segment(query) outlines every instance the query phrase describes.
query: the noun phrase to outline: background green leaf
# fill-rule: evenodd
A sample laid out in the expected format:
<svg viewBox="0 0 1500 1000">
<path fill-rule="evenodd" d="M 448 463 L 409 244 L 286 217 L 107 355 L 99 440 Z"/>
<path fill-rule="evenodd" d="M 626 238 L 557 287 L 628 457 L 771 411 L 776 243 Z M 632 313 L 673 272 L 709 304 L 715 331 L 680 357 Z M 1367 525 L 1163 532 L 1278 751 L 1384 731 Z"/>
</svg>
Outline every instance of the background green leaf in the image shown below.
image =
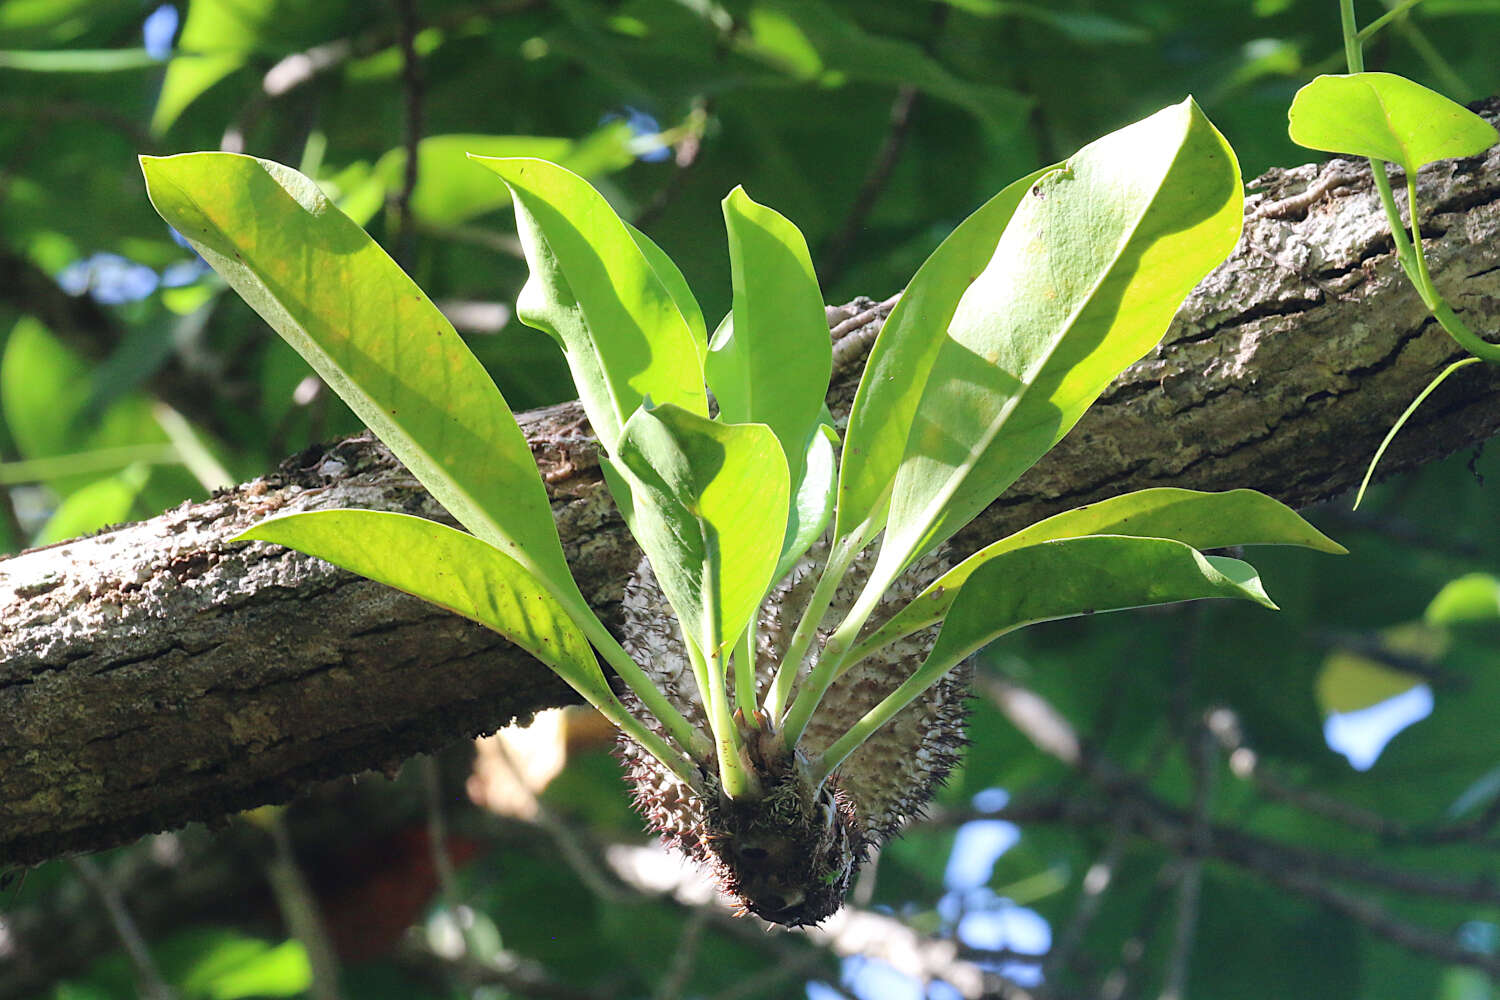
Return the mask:
<svg viewBox="0 0 1500 1000">
<path fill-rule="evenodd" d="M 552 161 L 586 178 L 623 169 L 635 160 L 628 147 L 632 134 L 629 126 L 616 120 L 578 139 L 537 136 L 497 136 L 473 134 L 426 135 L 418 145 L 418 180 L 411 196 L 410 209 L 419 220 L 438 226 L 454 226 L 510 204 L 507 188 L 495 184 L 490 175 L 465 157 L 469 152 L 488 157 L 531 157 Z M 387 152 L 376 163 L 373 171 L 388 193 L 401 190 L 406 161 L 406 148 L 398 147 Z"/>
<path fill-rule="evenodd" d="M 1477 115 L 1444 96 L 1405 77 L 1389 73 L 1368 72 L 1355 74 L 1320 76 L 1298 90 L 1289 112 L 1291 138 L 1300 145 L 1332 152 L 1371 157 L 1397 163 L 1411 174 L 1426 163 L 1447 158 L 1477 155 L 1498 140 L 1496 129 Z"/>
</svg>

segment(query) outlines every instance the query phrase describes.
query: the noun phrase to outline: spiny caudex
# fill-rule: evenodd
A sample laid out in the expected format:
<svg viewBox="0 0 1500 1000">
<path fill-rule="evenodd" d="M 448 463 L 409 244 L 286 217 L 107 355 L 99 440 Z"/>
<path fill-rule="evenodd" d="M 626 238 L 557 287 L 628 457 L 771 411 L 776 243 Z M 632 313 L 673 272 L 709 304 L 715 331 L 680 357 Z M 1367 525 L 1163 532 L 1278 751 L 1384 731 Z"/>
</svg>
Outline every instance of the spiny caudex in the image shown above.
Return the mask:
<svg viewBox="0 0 1500 1000">
<path fill-rule="evenodd" d="M 918 813 L 960 749 L 965 658 L 1000 634 L 1046 619 L 1215 596 L 1272 605 L 1250 565 L 1199 549 L 1275 542 L 1341 551 L 1287 508 L 1257 493 L 1149 489 L 1057 515 L 952 563 L 939 548 L 1060 439 L 1116 374 L 1154 347 L 1186 293 L 1234 247 L 1243 215 L 1240 175 L 1232 150 L 1190 99 L 1092 143 L 1064 162 L 1019 178 L 967 218 L 916 272 L 875 343 L 841 438 L 825 405 L 832 355 L 822 300 L 804 239 L 789 221 L 736 188 L 723 202 L 732 265 L 733 309 L 712 335 L 678 267 L 581 178 L 545 160 L 473 158 L 508 186 L 531 273 L 516 311 L 560 344 L 601 447 L 607 485 L 650 563 L 632 593 L 624 643 L 605 629 L 570 575 L 537 467 L 512 414 L 482 367 L 423 293 L 311 180 L 277 163 L 217 152 L 142 159 L 154 206 L 313 366 L 468 531 L 387 511 L 324 510 L 271 518 L 240 537 L 296 547 L 491 626 L 550 666 L 620 728 L 638 803 L 653 828 L 711 869 L 747 909 L 782 925 L 814 924 L 836 911 L 864 853 Z M 616 673 L 623 696 L 605 678 L 600 659 Z"/>
</svg>

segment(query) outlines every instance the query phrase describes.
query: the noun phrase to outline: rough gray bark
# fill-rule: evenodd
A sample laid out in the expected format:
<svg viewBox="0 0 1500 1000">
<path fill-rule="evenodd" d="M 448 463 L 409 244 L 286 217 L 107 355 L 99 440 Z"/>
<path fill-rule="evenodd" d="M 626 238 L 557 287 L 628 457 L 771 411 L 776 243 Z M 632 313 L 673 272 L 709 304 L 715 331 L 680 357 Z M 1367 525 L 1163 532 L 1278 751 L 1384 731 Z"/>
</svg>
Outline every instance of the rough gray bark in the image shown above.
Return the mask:
<svg viewBox="0 0 1500 1000">
<path fill-rule="evenodd" d="M 67 852 L 105 848 L 142 834 L 288 797 L 309 781 L 371 768 L 389 770 L 405 758 L 575 698 L 543 668 L 486 630 L 299 554 L 228 542 L 233 535 L 271 512 L 361 505 L 441 516 L 433 503 L 376 442 L 357 439 L 295 458 L 274 475 L 152 519 L 0 560 L 0 860 L 23 865 Z M 1143 487 L 1258 488 L 1299 507 L 1340 494 L 1356 484 L 1382 435 L 1428 380 L 1461 352 L 1429 318 L 1399 272 L 1366 169 L 1346 164 L 1271 172 L 1252 184 L 1245 236 L 1233 257 L 1193 292 L 1159 349 L 1124 373 L 1063 443 L 952 544 L 965 549 L 1068 506 Z M 612 624 L 638 554 L 609 503 L 580 412 L 566 405 L 522 417 L 550 488 L 564 541 L 584 591 Z M 1487 156 L 1437 165 L 1421 176 L 1430 257 L 1439 286 L 1475 330 L 1500 326 L 1500 149 Z M 1382 473 L 1393 474 L 1489 438 L 1500 425 L 1500 376 L 1474 365 L 1429 399 L 1386 457 Z M 1330 169 L 1356 177 L 1305 206 L 1294 198 Z M 846 410 L 857 371 L 841 372 L 830 400 Z M 829 312 L 833 324 L 860 311 L 852 306 Z"/>
</svg>

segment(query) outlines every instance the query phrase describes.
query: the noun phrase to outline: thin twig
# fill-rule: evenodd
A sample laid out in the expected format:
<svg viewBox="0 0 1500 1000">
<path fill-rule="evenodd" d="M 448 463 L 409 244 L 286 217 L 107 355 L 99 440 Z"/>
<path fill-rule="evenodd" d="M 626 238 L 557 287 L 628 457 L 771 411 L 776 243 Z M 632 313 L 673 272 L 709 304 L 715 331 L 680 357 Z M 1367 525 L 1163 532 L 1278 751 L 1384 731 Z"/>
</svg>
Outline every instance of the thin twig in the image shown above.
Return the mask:
<svg viewBox="0 0 1500 1000">
<path fill-rule="evenodd" d="M 1115 883 L 1114 875 L 1123 857 L 1128 838 L 1129 826 L 1122 813 L 1116 820 L 1105 848 L 1084 874 L 1080 897 L 1073 912 L 1046 958 L 1043 967 L 1044 978 L 1050 982 L 1059 971 L 1067 969 L 1090 927 L 1100 911 L 1108 890 Z"/>
<path fill-rule="evenodd" d="M 687 916 L 669 967 L 655 994 L 655 1000 L 679 1000 L 691 976 L 703 939 L 703 932 L 709 919 L 706 908 L 694 908 Z"/>
<path fill-rule="evenodd" d="M 396 223 L 392 245 L 395 251 L 394 255 L 410 272 L 412 252 L 411 199 L 418 181 L 419 165 L 418 151 L 423 127 L 423 101 L 425 86 L 419 55 L 414 45 L 419 28 L 415 0 L 396 0 L 402 67 L 401 83 L 404 105 L 404 146 L 406 152 L 402 185 L 394 201 Z"/>
<path fill-rule="evenodd" d="M 905 144 L 918 94 L 917 88 L 909 83 L 900 87 L 891 107 L 887 131 L 857 194 L 842 227 L 825 245 L 820 268 L 825 286 L 834 283 L 842 273 L 852 247 L 864 226 L 868 216 L 888 182 Z"/>
<path fill-rule="evenodd" d="M 457 906 L 459 901 L 455 867 L 447 847 L 448 840 L 446 819 L 442 805 L 441 782 L 441 771 L 436 756 L 427 755 L 421 758 L 421 770 L 424 787 L 429 848 L 444 905 L 451 910 Z"/>
<path fill-rule="evenodd" d="M 308 956 L 312 980 L 308 991 L 313 1000 L 341 1000 L 339 962 L 314 895 L 297 861 L 282 811 L 278 808 L 271 811 L 267 826 L 272 837 L 275 853 L 266 866 L 267 877 L 279 908 L 293 937 L 302 944 Z"/>
<path fill-rule="evenodd" d="M 109 880 L 91 857 L 78 856 L 71 859 L 72 867 L 103 905 L 110 924 L 124 949 L 139 979 L 142 995 L 150 1000 L 170 1000 L 175 994 L 160 973 L 145 941 L 129 912 L 119 891 Z"/>
</svg>

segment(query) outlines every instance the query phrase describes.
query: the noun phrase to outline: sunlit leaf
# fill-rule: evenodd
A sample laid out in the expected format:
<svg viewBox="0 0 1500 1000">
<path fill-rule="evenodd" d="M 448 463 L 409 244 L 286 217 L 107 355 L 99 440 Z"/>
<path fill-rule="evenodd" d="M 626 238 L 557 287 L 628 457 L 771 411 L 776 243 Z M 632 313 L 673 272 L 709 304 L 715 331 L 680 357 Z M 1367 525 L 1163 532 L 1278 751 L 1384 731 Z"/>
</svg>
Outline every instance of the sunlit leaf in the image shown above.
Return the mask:
<svg viewBox="0 0 1500 1000">
<path fill-rule="evenodd" d="M 593 704 L 610 703 L 614 698 L 583 632 L 565 609 L 527 569 L 498 548 L 474 536 L 433 521 L 394 512 L 362 510 L 324 510 L 268 518 L 235 538 L 271 542 L 313 555 L 381 583 L 400 589 L 493 629 L 544 662 Z"/>
<path fill-rule="evenodd" d="M 1173 539 L 1197 549 L 1263 544 L 1296 545 L 1335 555 L 1346 551 L 1286 506 L 1259 492 L 1245 489 L 1216 493 L 1208 493 L 1176 488 L 1156 488 L 1126 494 L 1057 514 L 982 548 L 942 575 L 854 650 L 851 663 L 869 651 L 942 620 L 968 578 L 985 563 L 1007 552 L 1044 541 L 1092 535 L 1116 535 Z"/>
<path fill-rule="evenodd" d="M 635 503 L 633 526 L 658 579 L 689 636 L 711 657 L 736 640 L 771 583 L 786 522 L 789 493 L 785 458 L 773 432 L 762 424 L 725 424 L 671 405 L 638 410 L 629 421 L 619 443 L 618 463 L 630 472 Z"/>
<path fill-rule="evenodd" d="M 1068 432 L 1111 379 L 1157 343 L 1187 292 L 1234 248 L 1242 223 L 1242 193 L 1235 155 L 1191 99 L 1094 142 L 1033 184 L 1001 237 L 991 262 L 964 294 L 928 375 L 892 492 L 888 526 L 870 588 L 881 588 L 918 556 L 960 529 Z"/>
<path fill-rule="evenodd" d="M 625 423 L 648 396 L 657 404 L 672 405 L 706 416 L 702 370 L 692 328 L 669 288 L 614 210 L 592 186 L 572 172 L 543 160 L 473 158 L 500 176 L 510 190 L 517 206 L 517 225 L 532 273 L 517 300 L 517 313 L 523 321 L 553 336 L 564 350 L 592 428 L 607 451 L 613 454 Z"/>
<path fill-rule="evenodd" d="M 544 488 L 525 438 L 491 379 L 438 309 L 367 234 L 334 207 L 311 180 L 282 165 L 235 154 L 198 153 L 141 159 L 152 201 L 159 212 L 300 354 L 462 524 L 521 563 L 580 614 L 585 605 L 566 566 Z"/>
<path fill-rule="evenodd" d="M 628 145 L 633 133 L 625 122 L 612 122 L 579 139 L 536 136 L 503 136 L 472 134 L 449 134 L 424 137 L 418 145 L 418 180 L 411 199 L 411 209 L 418 219 L 440 226 L 456 225 L 511 203 L 507 189 L 465 157 L 468 152 L 490 157 L 535 157 L 555 162 L 585 177 L 616 171 L 635 162 Z M 406 161 L 406 148 L 398 146 L 381 157 L 373 170 L 388 192 L 401 189 Z"/>
<path fill-rule="evenodd" d="M 723 420 L 733 423 L 763 423 L 772 428 L 787 458 L 792 491 L 798 502 L 791 507 L 785 542 L 786 553 L 805 551 L 815 523 L 825 526 L 831 486 L 828 466 L 817 470 L 821 481 L 805 484 L 808 448 L 823 448 L 814 434 L 823 417 L 832 361 L 831 345 L 823 300 L 805 240 L 795 225 L 774 210 L 755 202 L 739 187 L 722 201 L 729 242 L 733 290 L 733 311 L 715 335 L 704 367 Z M 832 461 L 832 448 L 817 454 Z"/>
<path fill-rule="evenodd" d="M 792 482 L 800 481 L 803 447 L 824 406 L 833 356 L 823 301 L 806 242 L 796 226 L 772 208 L 758 204 L 737 186 L 722 202 L 728 236 L 733 290 L 733 319 L 716 334 L 707 359 L 706 372 L 723 420 L 732 423 L 764 423 L 771 427 L 788 456 Z"/>
<path fill-rule="evenodd" d="M 847 536 L 869 519 L 875 529 L 884 523 L 884 512 L 926 380 L 962 295 L 990 261 L 1002 233 L 1027 190 L 1050 166 L 1014 181 L 964 220 L 921 265 L 885 322 L 870 353 L 851 411 L 842 454 L 835 537 Z"/>
<path fill-rule="evenodd" d="M 1289 132 L 1293 141 L 1310 148 L 1385 160 L 1400 165 L 1411 174 L 1426 163 L 1447 158 L 1480 154 L 1499 138 L 1494 127 L 1471 111 L 1410 79 L 1395 74 L 1367 72 L 1354 74 L 1320 76 L 1299 90 L 1291 107 Z"/>
</svg>

